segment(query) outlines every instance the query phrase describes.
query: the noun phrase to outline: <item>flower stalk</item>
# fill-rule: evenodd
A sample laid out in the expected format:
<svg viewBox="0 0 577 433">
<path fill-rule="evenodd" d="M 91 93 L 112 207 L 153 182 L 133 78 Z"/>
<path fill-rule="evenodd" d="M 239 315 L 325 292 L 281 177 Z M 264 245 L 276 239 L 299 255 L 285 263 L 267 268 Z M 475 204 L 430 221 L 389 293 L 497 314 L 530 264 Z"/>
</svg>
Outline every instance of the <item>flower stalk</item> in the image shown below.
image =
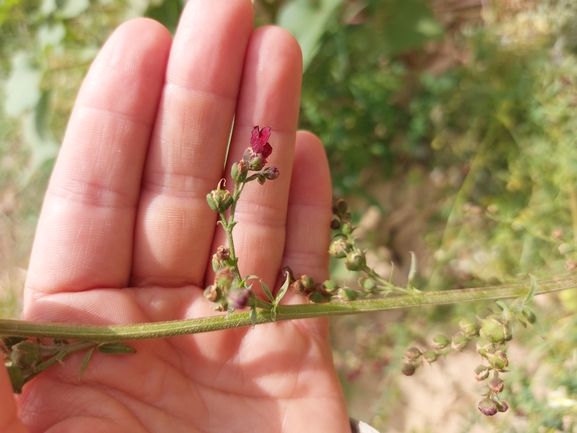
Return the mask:
<svg viewBox="0 0 577 433">
<path fill-rule="evenodd" d="M 253 323 L 249 312 L 238 312 L 233 315 L 225 315 L 183 320 L 125 325 L 98 325 L 43 323 L 4 319 L 0 319 L 0 335 L 8 335 L 18 337 L 29 337 L 82 340 L 101 342 L 124 341 L 155 338 L 160 338 L 222 330 L 268 323 L 272 322 L 270 304 L 259 300 L 256 319 Z M 406 296 L 360 300 L 353 301 L 298 305 L 277 305 L 275 321 L 337 316 L 397 309 L 493 300 L 518 298 L 524 296 L 529 290 L 529 283 L 472 289 L 465 289 L 446 291 L 421 292 Z M 542 281 L 537 284 L 536 295 L 577 288 L 577 275 L 556 280 Z"/>
</svg>

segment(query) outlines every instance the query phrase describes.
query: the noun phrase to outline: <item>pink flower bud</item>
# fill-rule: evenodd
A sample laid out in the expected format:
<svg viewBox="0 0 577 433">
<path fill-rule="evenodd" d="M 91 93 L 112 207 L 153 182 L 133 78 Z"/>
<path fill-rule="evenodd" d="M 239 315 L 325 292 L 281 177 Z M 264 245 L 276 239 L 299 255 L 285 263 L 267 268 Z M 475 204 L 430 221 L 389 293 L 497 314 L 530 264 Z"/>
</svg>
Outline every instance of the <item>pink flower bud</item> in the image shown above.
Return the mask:
<svg viewBox="0 0 577 433">
<path fill-rule="evenodd" d="M 485 398 L 479 402 L 478 407 L 478 408 L 481 412 L 482 413 L 487 416 L 491 416 L 495 415 L 498 411 L 498 409 L 497 405 L 493 400 L 488 398 Z"/>
</svg>

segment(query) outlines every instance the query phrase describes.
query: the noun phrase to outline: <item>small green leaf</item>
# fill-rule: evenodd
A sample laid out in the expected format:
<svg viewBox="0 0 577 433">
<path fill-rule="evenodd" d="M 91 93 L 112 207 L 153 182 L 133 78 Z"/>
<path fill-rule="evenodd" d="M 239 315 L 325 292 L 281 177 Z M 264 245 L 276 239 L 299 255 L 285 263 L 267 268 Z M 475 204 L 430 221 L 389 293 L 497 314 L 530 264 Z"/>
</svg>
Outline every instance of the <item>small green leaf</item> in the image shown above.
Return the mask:
<svg viewBox="0 0 577 433">
<path fill-rule="evenodd" d="M 279 290 L 275 302 L 274 301 L 275 306 L 278 305 L 287 292 L 288 289 L 290 284 L 290 275 L 287 271 L 287 273 L 285 281 Z"/>
<path fill-rule="evenodd" d="M 249 314 L 253 328 L 256 324 L 257 316 L 256 307 L 254 306 L 253 305 L 250 309 Z"/>
<path fill-rule="evenodd" d="M 110 343 L 104 343 L 97 346 L 98 351 L 105 354 L 119 355 L 136 353 L 136 350 L 131 346 L 125 343 L 117 342 L 112 342 Z"/>
<path fill-rule="evenodd" d="M 26 383 L 26 377 L 23 372 L 18 366 L 14 365 L 7 366 L 8 373 L 10 378 L 14 393 L 21 394 L 23 385 Z"/>
<path fill-rule="evenodd" d="M 83 358 L 79 374 L 79 381 L 87 367 L 93 353 L 96 346 L 92 346 L 94 347 L 89 348 Z"/>
<path fill-rule="evenodd" d="M 261 288 L 262 286 L 263 290 L 272 304 L 275 305 L 275 299 L 267 285 L 261 280 L 260 279 Z"/>
<path fill-rule="evenodd" d="M 276 305 L 271 309 L 270 314 L 271 312 L 271 319 L 273 322 L 276 321 L 277 313 Z"/>
</svg>

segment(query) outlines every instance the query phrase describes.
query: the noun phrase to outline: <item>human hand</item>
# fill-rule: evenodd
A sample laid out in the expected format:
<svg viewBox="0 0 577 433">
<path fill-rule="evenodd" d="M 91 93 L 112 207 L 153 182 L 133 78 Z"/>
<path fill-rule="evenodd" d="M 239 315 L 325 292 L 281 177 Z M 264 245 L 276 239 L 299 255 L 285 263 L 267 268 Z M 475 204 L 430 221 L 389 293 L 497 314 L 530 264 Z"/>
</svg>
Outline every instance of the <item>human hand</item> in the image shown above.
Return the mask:
<svg viewBox="0 0 577 433">
<path fill-rule="evenodd" d="M 141 19 L 123 24 L 111 37 L 95 61 L 81 89 L 46 196 L 35 241 L 26 285 L 24 319 L 30 320 L 99 324 L 133 323 L 193 318 L 214 314 L 210 303 L 203 298 L 203 288 L 211 283 L 210 256 L 225 240 L 204 197 L 230 169 L 223 169 L 232 118 L 234 126 L 227 168 L 242 156 L 254 125 L 273 127 L 271 163 L 280 169 L 280 178 L 263 186 L 248 184 L 236 210 L 235 243 L 242 275 L 257 274 L 271 287 L 278 286 L 279 269 L 287 265 L 320 281 L 327 277 L 327 246 L 330 234 L 331 192 L 327 163 L 321 143 L 309 133 L 296 133 L 302 65 L 298 45 L 285 31 L 272 27 L 253 30 L 250 0 L 191 0 L 187 5 L 173 43 L 167 30 L 153 21 Z M 132 343 L 138 353 L 124 357 L 94 355 L 80 380 L 78 376 L 82 355 L 75 355 L 31 381 L 18 399 L 20 420 L 11 424 L 14 431 L 28 431 L 153 432 L 282 432 L 305 431 L 349 432 L 347 413 L 327 342 L 327 320 L 314 319 Z M 0 427 L 15 420 L 12 406 L 4 406 Z"/>
</svg>

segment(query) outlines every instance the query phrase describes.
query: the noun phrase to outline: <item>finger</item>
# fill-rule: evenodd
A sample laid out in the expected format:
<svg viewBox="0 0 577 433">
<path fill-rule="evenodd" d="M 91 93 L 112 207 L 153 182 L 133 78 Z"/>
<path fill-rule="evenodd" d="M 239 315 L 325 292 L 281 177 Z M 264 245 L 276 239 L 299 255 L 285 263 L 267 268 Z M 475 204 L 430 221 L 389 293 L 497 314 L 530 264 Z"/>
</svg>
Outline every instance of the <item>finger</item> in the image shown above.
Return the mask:
<svg viewBox="0 0 577 433">
<path fill-rule="evenodd" d="M 253 25 L 252 6 L 249 0 L 193 0 L 188 3 L 183 13 L 171 52 L 167 72 L 167 78 L 155 130 L 147 159 L 137 220 L 132 281 L 134 285 L 167 285 L 202 284 L 215 226 L 216 216 L 207 205 L 205 195 L 215 188 L 222 175 L 228 141 L 238 93 L 246 47 Z"/>
<path fill-rule="evenodd" d="M 280 177 L 263 185 L 253 182 L 247 184 L 237 206 L 235 217 L 238 222 L 234 232 L 234 242 L 242 275 L 253 274 L 259 275 L 270 287 L 274 286 L 281 262 L 284 245 L 287 204 L 289 192 L 300 97 L 302 66 L 300 49 L 295 39 L 286 31 L 277 27 L 267 27 L 256 30 L 251 38 L 247 53 L 229 158 L 228 173 L 232 163 L 240 160 L 245 149 L 250 146 L 251 133 L 255 125 L 272 127 L 270 142 L 273 149 L 267 165 L 279 167 Z M 227 242 L 221 229 L 215 238 L 214 249 Z M 232 185 L 232 180 L 228 179 L 227 185 Z"/>
<path fill-rule="evenodd" d="M 0 432 L 20 433 L 24 433 L 28 431 L 18 418 L 16 405 L 10 380 L 6 368 L 0 367 Z"/>
<path fill-rule="evenodd" d="M 85 290 L 95 287 L 121 287 L 126 285 L 130 274 L 134 221 L 140 186 L 142 169 L 164 79 L 165 66 L 170 44 L 170 35 L 166 29 L 152 20 L 138 19 L 124 24 L 117 29 L 104 46 L 92 65 L 79 93 L 45 199 L 36 234 L 27 281 L 27 298 L 44 293 Z"/>
<path fill-rule="evenodd" d="M 284 251 L 283 266 L 289 266 L 294 272 L 297 277 L 304 274 L 311 276 L 317 282 L 322 282 L 328 278 L 328 268 L 329 258 L 328 249 L 331 232 L 330 225 L 332 214 L 332 192 L 329 167 L 324 149 L 319 139 L 309 132 L 299 131 L 297 138 L 297 142 L 287 216 L 287 228 L 286 243 Z M 288 292 L 284 300 L 289 303 L 306 302 L 306 298 Z"/>
</svg>

